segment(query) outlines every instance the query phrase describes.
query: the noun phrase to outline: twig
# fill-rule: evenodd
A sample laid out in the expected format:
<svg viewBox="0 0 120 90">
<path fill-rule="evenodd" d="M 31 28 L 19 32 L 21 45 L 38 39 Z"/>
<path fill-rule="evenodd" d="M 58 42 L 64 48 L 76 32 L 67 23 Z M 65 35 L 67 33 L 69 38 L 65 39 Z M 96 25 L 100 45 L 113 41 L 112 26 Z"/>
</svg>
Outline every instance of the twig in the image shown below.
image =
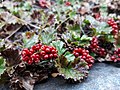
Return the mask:
<svg viewBox="0 0 120 90">
<path fill-rule="evenodd" d="M 21 30 L 19 29 L 23 26 L 21 26 L 14 31 L 7 37 L 6 36 L 5 41 L 7 40 L 19 30 Z"/>
<path fill-rule="evenodd" d="M 80 16 L 82 15 L 78 16 L 80 29 L 83 33 L 85 36 L 85 33 L 81 26 L 82 25 L 81 21 L 82 23 L 82 19 L 80 19 Z"/>
<path fill-rule="evenodd" d="M 34 25 L 23 20 L 15 16 L 15 17 L 26 25 L 31 25 L 29 26 L 33 27 L 37 29 L 40 29 L 38 26 Z"/>
<path fill-rule="evenodd" d="M 67 18 L 56 27 L 56 30 L 65 22 L 69 19 L 69 17 Z"/>
</svg>

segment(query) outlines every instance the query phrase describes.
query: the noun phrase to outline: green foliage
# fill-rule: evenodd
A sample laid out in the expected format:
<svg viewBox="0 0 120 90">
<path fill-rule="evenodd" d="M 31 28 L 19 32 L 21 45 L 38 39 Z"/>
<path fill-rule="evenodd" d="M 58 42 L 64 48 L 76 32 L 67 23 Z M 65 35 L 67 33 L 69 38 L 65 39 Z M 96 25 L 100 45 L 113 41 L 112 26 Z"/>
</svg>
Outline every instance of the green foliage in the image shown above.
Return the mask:
<svg viewBox="0 0 120 90">
<path fill-rule="evenodd" d="M 64 2 L 64 0 L 56 0 L 57 2 L 57 4 L 63 4 Z"/>
<path fill-rule="evenodd" d="M 71 11 L 69 14 L 70 18 L 72 18 L 76 16 L 76 12 L 75 11 Z"/>
<path fill-rule="evenodd" d="M 74 24 L 76 25 L 69 26 L 67 27 L 70 32 L 74 35 L 78 35 L 79 37 L 81 30 L 80 29 L 80 25 L 78 24 Z"/>
<path fill-rule="evenodd" d="M 84 78 L 87 74 L 88 72 L 86 66 L 86 62 L 83 61 L 79 62 L 79 59 L 71 58 L 70 52 L 69 55 L 67 57 L 62 55 L 60 56 L 56 62 L 55 66 L 57 67 L 59 74 L 60 75 L 62 76 L 67 80 L 71 79 L 75 81 L 79 81 Z"/>
<path fill-rule="evenodd" d="M 67 49 L 63 48 L 64 44 L 62 41 L 58 40 L 56 41 L 54 41 L 50 44 L 53 46 L 58 50 L 58 54 L 59 56 L 63 54 L 66 50 Z"/>
<path fill-rule="evenodd" d="M 66 57 L 68 61 L 69 62 L 73 62 L 73 61 L 75 58 L 75 56 L 69 52 L 67 52 L 63 55 Z"/>
<path fill-rule="evenodd" d="M 51 30 L 47 31 L 49 30 L 46 31 L 46 30 L 42 32 L 39 34 L 39 38 L 42 42 L 43 43 L 49 45 L 55 38 L 54 33 L 55 35 L 55 31 L 53 29 Z"/>
<path fill-rule="evenodd" d="M 3 57 L 0 57 L 0 77 L 2 73 L 3 74 L 5 70 L 5 61 Z"/>
<path fill-rule="evenodd" d="M 96 35 L 109 34 L 111 34 L 112 28 L 108 26 L 109 25 L 105 22 L 100 22 L 96 20 L 96 19 L 91 16 L 87 16 L 85 22 L 86 23 L 91 23 L 91 25 L 93 25 L 96 30 Z"/>
<path fill-rule="evenodd" d="M 32 37 L 28 38 L 27 37 L 25 33 L 23 33 L 23 45 L 24 43 L 23 47 L 25 48 L 29 48 L 34 45 L 34 44 L 38 42 L 38 35 L 34 34 Z"/>
</svg>

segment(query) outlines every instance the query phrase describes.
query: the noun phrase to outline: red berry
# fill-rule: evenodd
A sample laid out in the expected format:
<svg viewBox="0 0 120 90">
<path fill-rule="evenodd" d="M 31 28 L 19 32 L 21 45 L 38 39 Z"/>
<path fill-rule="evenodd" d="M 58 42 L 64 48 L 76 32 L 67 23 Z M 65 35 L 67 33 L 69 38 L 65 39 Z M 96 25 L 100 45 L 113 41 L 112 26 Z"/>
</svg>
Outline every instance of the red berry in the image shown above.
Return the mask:
<svg viewBox="0 0 120 90">
<path fill-rule="evenodd" d="M 114 29 L 112 32 L 113 36 L 114 35 L 118 33 L 118 30 Z"/>
<path fill-rule="evenodd" d="M 79 53 L 77 53 L 73 54 L 77 57 L 79 56 Z"/>
<path fill-rule="evenodd" d="M 65 4 L 66 6 L 70 6 L 71 4 L 68 0 Z"/>
<path fill-rule="evenodd" d="M 39 54 L 36 54 L 35 57 L 39 59 L 40 58 Z"/>
<path fill-rule="evenodd" d="M 92 66 L 92 64 L 88 64 L 89 68 L 93 67 Z"/>
<path fill-rule="evenodd" d="M 30 52 L 33 53 L 34 53 L 34 51 L 31 47 Z"/>
<path fill-rule="evenodd" d="M 120 53 L 120 48 L 118 48 L 118 52 Z"/>
<path fill-rule="evenodd" d="M 46 55 L 45 54 L 44 59 L 48 59 L 49 57 L 50 56 Z"/>
<path fill-rule="evenodd" d="M 83 53 L 84 56 L 87 56 L 87 53 Z"/>
<path fill-rule="evenodd" d="M 50 51 L 53 49 L 55 49 L 51 46 L 49 46 L 47 47 L 51 50 Z"/>
<path fill-rule="evenodd" d="M 59 56 L 56 54 L 54 54 L 54 58 L 57 58 Z"/>
<path fill-rule="evenodd" d="M 36 50 L 36 46 L 35 45 L 31 47 L 33 48 L 31 49 Z"/>
<path fill-rule="evenodd" d="M 23 55 L 29 55 L 30 54 L 28 49 L 23 49 L 22 54 Z"/>
<path fill-rule="evenodd" d="M 46 54 L 45 51 L 41 51 L 40 53 L 41 55 L 45 55 Z"/>
<path fill-rule="evenodd" d="M 106 50 L 103 48 L 101 48 L 101 52 L 104 52 Z"/>
<path fill-rule="evenodd" d="M 42 45 L 40 44 L 36 44 L 36 49 L 39 50 L 40 49 Z"/>
<path fill-rule="evenodd" d="M 87 55 L 89 52 L 87 49 L 86 51 Z"/>
<path fill-rule="evenodd" d="M 118 61 L 120 61 L 120 58 L 117 58 Z"/>
<path fill-rule="evenodd" d="M 29 59 L 27 63 L 30 65 L 33 63 L 33 60 L 30 59 L 30 61 Z"/>
<path fill-rule="evenodd" d="M 41 47 L 41 50 L 45 51 L 46 47 L 45 45 Z"/>
<path fill-rule="evenodd" d="M 86 59 L 86 57 L 84 56 L 82 56 L 82 59 Z"/>
<path fill-rule="evenodd" d="M 23 56 L 23 61 L 28 61 L 29 59 L 28 55 L 27 57 L 26 55 L 24 58 Z"/>
<path fill-rule="evenodd" d="M 52 58 L 53 58 L 53 54 L 50 54 L 49 57 Z"/>
<path fill-rule="evenodd" d="M 37 58 L 36 57 L 35 54 L 32 54 L 30 57 L 33 59 Z"/>
<path fill-rule="evenodd" d="M 112 55 L 111 60 L 115 60 L 116 58 L 117 57 L 113 56 Z"/>
<path fill-rule="evenodd" d="M 118 54 L 118 57 L 120 57 L 120 54 Z"/>
<path fill-rule="evenodd" d="M 50 53 L 50 49 L 48 48 L 45 49 L 46 53 Z"/>
<path fill-rule="evenodd" d="M 33 61 L 36 63 L 37 63 L 41 60 L 38 58 L 37 58 Z"/>
<path fill-rule="evenodd" d="M 75 48 L 74 50 L 75 52 L 79 52 L 80 48 Z"/>
<path fill-rule="evenodd" d="M 98 46 L 96 45 L 98 44 L 94 43 L 91 45 L 96 48 Z"/>
<path fill-rule="evenodd" d="M 55 53 L 56 53 L 56 49 L 55 51 L 54 49 L 50 52 Z"/>
<path fill-rule="evenodd" d="M 82 49 L 80 48 L 79 47 L 78 51 L 81 55 L 82 52 Z"/>
<path fill-rule="evenodd" d="M 86 51 L 87 50 L 82 50 L 82 53 L 85 53 Z"/>
<path fill-rule="evenodd" d="M 47 1 L 45 0 L 39 0 L 39 4 L 42 8 L 46 8 L 48 5 Z"/>
<path fill-rule="evenodd" d="M 117 29 L 118 29 L 118 26 L 117 25 L 113 25 L 112 28 Z"/>
</svg>

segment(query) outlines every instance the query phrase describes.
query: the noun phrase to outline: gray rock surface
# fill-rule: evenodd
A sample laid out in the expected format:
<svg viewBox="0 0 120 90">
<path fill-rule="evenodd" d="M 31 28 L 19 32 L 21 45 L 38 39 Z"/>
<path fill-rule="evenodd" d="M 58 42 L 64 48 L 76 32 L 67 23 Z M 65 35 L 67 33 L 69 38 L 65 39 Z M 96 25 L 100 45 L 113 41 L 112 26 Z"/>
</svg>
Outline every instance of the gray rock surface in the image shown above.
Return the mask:
<svg viewBox="0 0 120 90">
<path fill-rule="evenodd" d="M 35 86 L 35 90 L 120 90 L 120 68 L 115 67 L 111 65 L 102 63 L 96 63 L 92 69 L 90 71 L 89 76 L 84 82 L 76 84 L 69 84 L 65 83 L 65 81 L 60 78 L 54 78 L 50 79 L 47 83 L 38 85 Z"/>
<path fill-rule="evenodd" d="M 101 63 L 96 63 L 90 71 L 89 76 L 84 82 L 76 84 L 69 84 L 65 83 L 65 81 L 63 79 L 59 78 L 50 78 L 48 81 L 48 82 L 40 84 L 35 86 L 34 90 L 120 90 L 120 68 L 115 67 L 109 64 Z M 4 89 L 0 88 L 0 90 L 6 90 L 8 89 Z"/>
</svg>

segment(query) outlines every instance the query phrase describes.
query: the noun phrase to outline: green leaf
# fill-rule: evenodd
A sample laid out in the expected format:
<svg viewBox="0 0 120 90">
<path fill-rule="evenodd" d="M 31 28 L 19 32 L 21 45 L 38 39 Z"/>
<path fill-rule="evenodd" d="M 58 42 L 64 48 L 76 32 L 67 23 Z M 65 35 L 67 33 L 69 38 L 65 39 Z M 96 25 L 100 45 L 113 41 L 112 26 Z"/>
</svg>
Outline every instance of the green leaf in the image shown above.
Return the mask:
<svg viewBox="0 0 120 90">
<path fill-rule="evenodd" d="M 71 34 L 77 37 L 81 36 L 80 35 L 80 31 L 81 32 L 79 24 L 74 24 L 76 25 L 69 26 L 67 27 Z"/>
<path fill-rule="evenodd" d="M 102 34 L 110 34 L 112 30 L 112 28 L 108 26 L 109 25 L 105 22 L 100 22 L 96 20 L 96 19 L 89 15 L 87 16 L 86 17 L 86 18 L 85 22 L 89 23 L 88 22 L 89 21 L 96 29 L 96 31 L 97 35 Z M 87 21 L 86 20 L 88 20 L 88 21 Z"/>
<path fill-rule="evenodd" d="M 87 35 L 82 35 L 81 40 L 89 41 L 92 40 L 92 37 L 88 37 Z"/>
<path fill-rule="evenodd" d="M 49 31 L 45 31 L 40 33 L 42 34 L 39 35 L 39 39 L 43 42 L 42 43 L 49 45 L 55 38 L 54 33 L 56 32 L 53 30 Z"/>
<path fill-rule="evenodd" d="M 86 62 L 82 61 L 77 62 L 79 61 L 78 60 L 73 58 L 74 57 L 71 58 L 72 55 L 69 54 L 68 56 L 69 58 L 67 59 L 66 57 L 62 55 L 62 56 L 59 57 L 55 64 L 56 68 L 57 67 L 59 75 L 63 76 L 64 78 L 64 79 L 68 80 L 71 79 L 75 81 L 81 81 L 82 78 L 83 80 L 84 76 L 85 78 L 88 73 L 88 69 L 86 67 Z M 70 63 L 68 59 L 70 59 L 70 58 L 73 59 L 75 59 L 71 61 L 73 62 L 70 61 Z"/>
<path fill-rule="evenodd" d="M 90 24 L 89 20 L 84 19 L 86 20 L 82 21 L 86 24 Z"/>
<path fill-rule="evenodd" d="M 115 41 L 114 36 L 112 35 L 105 35 L 106 38 L 108 42 L 114 43 Z"/>
<path fill-rule="evenodd" d="M 97 28 L 96 27 L 97 32 L 101 34 L 101 33 L 106 34 L 110 34 L 112 30 L 112 28 L 107 26 L 108 25 L 104 22 L 101 22 Z"/>
<path fill-rule="evenodd" d="M 30 10 L 31 8 L 31 7 L 30 3 L 26 2 L 25 1 L 23 8 L 22 6 L 23 10 Z"/>
<path fill-rule="evenodd" d="M 75 31 L 79 33 L 80 33 L 80 28 L 79 24 L 74 24 L 76 25 L 70 26 L 67 28 L 71 31 Z"/>
<path fill-rule="evenodd" d="M 78 72 L 80 71 L 73 69 L 75 68 L 61 68 L 60 72 L 59 73 L 63 75 L 65 79 L 74 79 L 76 82 L 77 78 L 79 81 L 79 78 L 84 76 L 84 73 Z"/>
<path fill-rule="evenodd" d="M 57 0 L 57 4 L 63 4 L 64 2 L 64 0 Z"/>
<path fill-rule="evenodd" d="M 69 13 L 70 18 L 72 18 L 77 14 L 75 13 L 77 12 L 73 11 Z"/>
<path fill-rule="evenodd" d="M 5 61 L 3 57 L 0 57 L 0 77 L 2 73 L 3 74 L 5 70 Z"/>
<path fill-rule="evenodd" d="M 99 25 L 99 21 L 98 21 L 93 17 L 89 15 L 87 17 L 86 15 L 86 20 L 87 20 L 93 25 Z"/>
<path fill-rule="evenodd" d="M 66 50 L 67 49 L 63 48 L 64 44 L 62 41 L 58 40 L 56 41 L 52 41 L 51 45 L 55 47 L 58 51 L 58 54 L 59 56 L 63 54 Z"/>
<path fill-rule="evenodd" d="M 64 56 L 67 58 L 68 62 L 73 62 L 75 58 L 75 56 L 69 52 L 66 52 Z"/>
<path fill-rule="evenodd" d="M 89 46 L 90 42 L 88 41 L 80 41 L 79 44 L 79 46 L 85 46 L 83 47 L 88 46 Z"/>
<path fill-rule="evenodd" d="M 25 34 L 24 32 L 23 35 L 23 40 L 24 46 L 25 48 L 29 48 L 34 45 L 34 44 L 38 42 L 38 35 L 35 35 L 35 34 L 31 37 L 28 39 Z"/>
</svg>

